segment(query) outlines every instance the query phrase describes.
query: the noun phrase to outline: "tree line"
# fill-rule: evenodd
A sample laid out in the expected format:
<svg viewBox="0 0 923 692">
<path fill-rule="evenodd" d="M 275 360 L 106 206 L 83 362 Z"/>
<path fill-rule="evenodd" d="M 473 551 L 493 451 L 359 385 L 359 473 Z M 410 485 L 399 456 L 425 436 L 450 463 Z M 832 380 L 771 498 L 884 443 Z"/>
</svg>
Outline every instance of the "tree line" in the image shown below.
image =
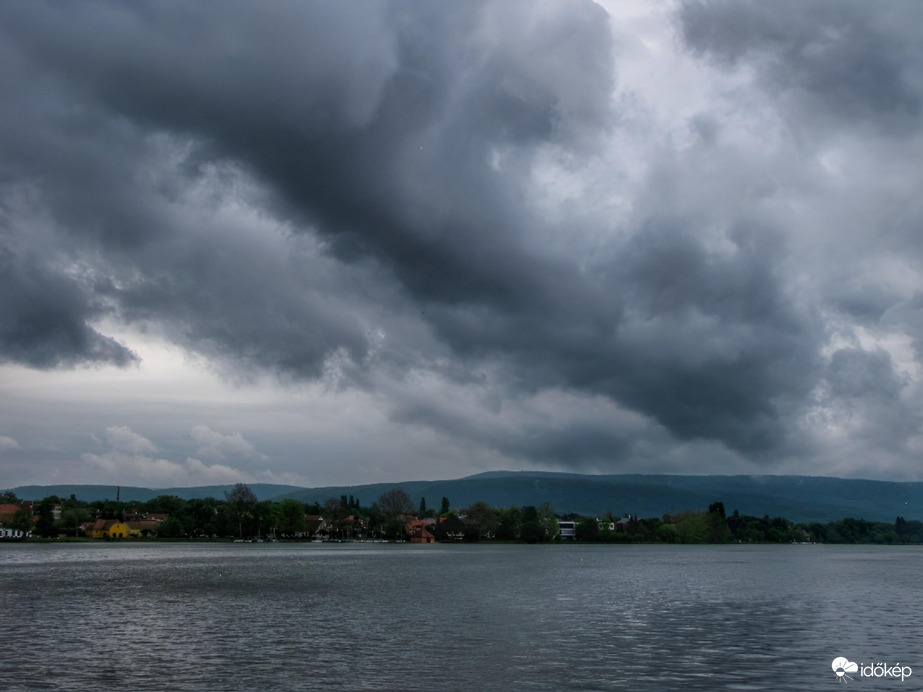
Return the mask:
<svg viewBox="0 0 923 692">
<path fill-rule="evenodd" d="M 558 517 L 547 502 L 537 506 L 495 508 L 482 501 L 460 509 L 452 508 L 448 498 L 442 497 L 438 507 L 429 507 L 425 497 L 415 506 L 407 493 L 398 487 L 385 492 L 367 508 L 355 497 L 346 494 L 322 503 L 305 503 L 292 499 L 259 501 L 247 485 L 239 482 L 223 499 L 207 498 L 186 500 L 165 494 L 146 502 L 80 501 L 73 495 L 69 498 L 47 497 L 34 505 L 35 517 L 22 509 L 8 522 L 6 527 L 29 532 L 41 537 L 78 536 L 84 524 L 99 519 L 122 519 L 152 515 L 167 515 L 152 534 L 162 538 L 249 538 L 257 536 L 285 539 L 303 538 L 317 527 L 310 524 L 308 517 L 322 517 L 327 537 L 334 540 L 365 539 L 399 540 L 405 537 L 406 517 L 412 515 L 420 519 L 435 519 L 429 527 L 437 540 L 549 542 L 560 539 L 559 521 L 573 522 L 576 542 L 616 543 L 782 543 L 800 542 L 882 544 L 906 544 L 923 542 L 923 523 L 899 517 L 892 523 L 850 518 L 824 523 L 798 523 L 779 517 L 741 515 L 737 510 L 727 516 L 722 502 L 711 503 L 706 511 L 684 511 L 657 518 L 641 518 L 608 514 L 601 517 L 566 514 Z M 20 504 L 13 492 L 0 493 L 0 504 Z"/>
<path fill-rule="evenodd" d="M 736 509 L 731 515 L 726 515 L 723 502 L 714 502 L 705 512 L 685 511 L 656 518 L 641 519 L 634 517 L 617 519 L 609 515 L 602 520 L 576 515 L 570 515 L 576 522 L 576 539 L 585 542 L 647 543 L 799 543 L 803 542 L 839 544 L 918 544 L 923 542 L 923 522 L 899 517 L 892 523 L 849 518 L 828 522 L 797 523 L 781 517 L 741 515 Z"/>
</svg>

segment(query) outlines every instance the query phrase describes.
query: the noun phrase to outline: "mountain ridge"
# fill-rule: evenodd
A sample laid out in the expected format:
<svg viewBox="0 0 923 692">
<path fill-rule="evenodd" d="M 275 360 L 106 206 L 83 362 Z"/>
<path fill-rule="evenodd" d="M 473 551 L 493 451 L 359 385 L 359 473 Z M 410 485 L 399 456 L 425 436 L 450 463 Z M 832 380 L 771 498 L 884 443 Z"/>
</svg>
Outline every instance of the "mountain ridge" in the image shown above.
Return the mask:
<svg viewBox="0 0 923 692">
<path fill-rule="evenodd" d="M 895 517 L 923 520 L 923 482 L 846 479 L 820 476 L 603 474 L 595 475 L 562 472 L 492 471 L 456 479 L 389 482 L 346 486 L 304 487 L 257 483 L 248 485 L 259 500 L 295 499 L 308 504 L 347 495 L 357 498 L 363 506 L 370 506 L 385 491 L 396 486 L 405 490 L 416 505 L 424 497 L 429 507 L 438 507 L 442 497 L 448 497 L 453 508 L 461 508 L 481 500 L 494 507 L 537 505 L 547 501 L 556 512 L 599 516 L 608 512 L 649 517 L 686 510 L 704 510 L 711 502 L 722 501 L 728 513 L 738 510 L 742 514 L 757 516 L 781 516 L 797 522 L 832 521 L 850 517 L 877 521 L 894 521 Z M 114 500 L 117 486 L 91 485 L 35 485 L 10 488 L 19 498 L 36 500 L 51 495 L 66 497 L 73 495 L 83 501 Z M 118 492 L 123 501 L 144 502 L 160 495 L 175 495 L 187 500 L 199 497 L 223 498 L 233 484 L 179 488 L 143 488 L 123 485 Z"/>
</svg>

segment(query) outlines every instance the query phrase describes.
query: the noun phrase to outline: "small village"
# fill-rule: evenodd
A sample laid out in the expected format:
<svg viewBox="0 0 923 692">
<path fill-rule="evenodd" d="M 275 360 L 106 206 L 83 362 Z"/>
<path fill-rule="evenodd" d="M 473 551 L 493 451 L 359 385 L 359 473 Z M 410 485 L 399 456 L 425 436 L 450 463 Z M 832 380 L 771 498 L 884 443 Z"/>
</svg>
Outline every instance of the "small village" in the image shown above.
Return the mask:
<svg viewBox="0 0 923 692">
<path fill-rule="evenodd" d="M 205 498 L 186 500 L 173 496 L 160 496 L 146 502 L 100 501 L 84 502 L 73 496 L 63 499 L 52 495 L 39 501 L 18 499 L 11 491 L 0 493 L 0 540 L 127 540 L 207 540 L 245 542 L 297 541 L 308 542 L 387 542 L 421 544 L 492 541 L 533 543 L 556 542 L 713 544 L 732 543 L 818 543 L 919 544 L 923 538 L 923 522 L 897 517 L 893 523 L 849 518 L 823 523 L 798 524 L 781 517 L 751 517 L 734 512 L 727 514 L 722 502 L 711 503 L 705 511 L 686 510 L 653 518 L 624 515 L 583 516 L 575 514 L 557 515 L 547 502 L 537 506 L 494 508 L 481 501 L 456 509 L 445 496 L 437 509 L 429 507 L 423 497 L 415 508 L 408 494 L 400 488 L 389 489 L 367 508 L 351 495 L 308 504 L 292 499 L 259 501 L 248 486 L 239 482 L 223 499 Z"/>
<path fill-rule="evenodd" d="M 360 507 L 359 501 L 351 496 L 308 505 L 292 500 L 259 502 L 246 485 L 238 484 L 222 501 L 209 498 L 185 501 L 175 497 L 163 496 L 146 503 L 99 502 L 85 503 L 74 497 L 67 500 L 52 496 L 41 501 L 20 500 L 7 491 L 0 506 L 0 539 L 56 538 L 117 540 L 128 539 L 201 539 L 264 542 L 283 540 L 322 542 L 396 542 L 425 544 L 495 539 L 499 535 L 514 536 L 501 528 L 501 513 L 480 502 L 458 512 L 452 509 L 447 498 L 443 498 L 440 510 L 427 509 L 425 500 L 421 501 L 417 513 L 412 513 L 410 498 L 399 487 L 386 492 L 368 509 Z M 575 522 L 559 521 L 546 505 L 541 509 L 542 529 L 534 532 L 537 540 L 574 539 Z M 526 507 L 513 513 L 518 539 L 522 531 L 522 514 L 526 516 L 526 524 L 539 522 L 539 509 Z M 531 527 L 525 527 L 527 537 Z"/>
</svg>

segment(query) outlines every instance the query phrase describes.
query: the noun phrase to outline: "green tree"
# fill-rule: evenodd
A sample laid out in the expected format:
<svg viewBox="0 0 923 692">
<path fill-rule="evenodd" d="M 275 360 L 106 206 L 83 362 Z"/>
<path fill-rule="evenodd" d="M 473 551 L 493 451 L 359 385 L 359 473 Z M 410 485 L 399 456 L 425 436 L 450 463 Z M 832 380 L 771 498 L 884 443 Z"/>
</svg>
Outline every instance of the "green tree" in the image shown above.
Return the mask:
<svg viewBox="0 0 923 692">
<path fill-rule="evenodd" d="M 77 499 L 75 494 L 71 494 L 68 499 L 62 500 L 62 504 L 65 509 L 74 509 L 81 508 L 86 509 L 87 503 Z"/>
<path fill-rule="evenodd" d="M 279 505 L 271 501 L 267 500 L 255 505 L 252 512 L 252 519 L 255 524 L 256 531 L 259 536 L 270 535 L 274 535 L 279 519 Z"/>
<path fill-rule="evenodd" d="M 545 501 L 538 509 L 538 520 L 542 528 L 545 538 L 542 540 L 553 540 L 557 538 L 559 532 L 558 525 L 558 518 L 552 509 L 549 502 Z"/>
<path fill-rule="evenodd" d="M 69 508 L 62 511 L 61 517 L 58 523 L 59 528 L 67 533 L 71 533 L 76 536 L 82 523 L 89 521 L 90 517 L 88 510 L 80 508 Z"/>
<path fill-rule="evenodd" d="M 528 543 L 537 543 L 545 540 L 545 533 L 543 528 L 539 522 L 535 521 L 525 521 L 520 527 L 520 538 Z"/>
<path fill-rule="evenodd" d="M 705 543 L 709 542 L 709 526 L 706 513 L 702 512 L 685 511 L 677 515 L 677 520 L 676 527 L 679 538 L 682 543 Z"/>
<path fill-rule="evenodd" d="M 895 522 L 894 528 L 902 543 L 920 543 L 923 536 L 923 522 L 916 520 L 907 521 L 902 517 L 898 517 Z"/>
<path fill-rule="evenodd" d="M 427 510 L 427 506 L 425 497 L 421 496 L 418 511 L 418 516 L 425 517 Z"/>
<path fill-rule="evenodd" d="M 775 517 L 769 521 L 766 532 L 766 540 L 778 543 L 786 543 L 791 542 L 793 524 L 786 519 L 779 517 Z M 869 522 L 865 522 L 865 526 L 868 527 L 867 532 L 864 536 L 868 537 L 870 532 L 871 526 Z"/>
<path fill-rule="evenodd" d="M 190 535 L 197 536 L 210 536 L 219 534 L 216 520 L 219 502 L 213 498 L 200 498 L 190 500 L 187 506 L 186 515 L 189 523 L 184 523 Z"/>
<path fill-rule="evenodd" d="M 178 538 L 186 535 L 184 527 L 178 518 L 171 516 L 160 523 L 157 529 L 157 536 L 167 538 Z"/>
<path fill-rule="evenodd" d="M 385 524 L 385 535 L 388 540 L 395 540 L 404 537 L 404 522 L 398 517 L 391 517 Z"/>
<path fill-rule="evenodd" d="M 54 523 L 54 507 L 58 504 L 58 499 L 55 495 L 44 499 L 40 502 L 38 510 L 38 520 L 36 523 L 35 530 L 40 536 L 50 538 L 55 538 L 60 534 Z"/>
<path fill-rule="evenodd" d="M 599 525 L 597 521 L 594 517 L 584 517 L 577 522 L 576 529 L 576 539 L 580 541 L 589 542 L 594 542 L 599 540 Z"/>
<path fill-rule="evenodd" d="M 347 515 L 346 511 L 335 498 L 330 497 L 325 503 L 322 513 L 328 527 L 328 533 L 332 536 L 339 537 L 343 521 Z"/>
<path fill-rule="evenodd" d="M 661 523 L 655 531 L 655 537 L 657 541 L 665 543 L 674 543 L 679 542 L 680 538 L 676 525 L 665 523 Z"/>
<path fill-rule="evenodd" d="M 250 488 L 245 483 L 237 483 L 231 491 L 225 493 L 225 499 L 227 507 L 229 508 L 237 524 L 239 537 L 243 537 L 243 523 L 245 518 L 249 518 L 255 505 L 257 504 L 257 498 Z"/>
<path fill-rule="evenodd" d="M 731 539 L 731 532 L 725 517 L 725 511 L 723 503 L 716 502 L 709 505 L 707 516 L 708 532 L 708 542 L 713 543 L 728 543 Z"/>
<path fill-rule="evenodd" d="M 144 506 L 146 512 L 162 514 L 166 514 L 172 516 L 179 516 L 185 513 L 188 507 L 188 502 L 179 497 L 172 495 L 161 495 L 145 503 Z"/>
<path fill-rule="evenodd" d="M 285 499 L 280 502 L 278 508 L 278 527 L 281 535 L 291 537 L 302 534 L 307 530 L 306 521 L 306 515 L 304 505 L 293 499 Z"/>
<path fill-rule="evenodd" d="M 515 507 L 511 507 L 499 511 L 499 522 L 496 533 L 496 538 L 503 540 L 515 540 L 519 538 L 520 527 L 522 522 L 522 513 L 520 509 Z"/>
<path fill-rule="evenodd" d="M 440 515 L 447 515 L 450 510 L 450 503 L 448 497 L 442 496 L 441 502 Z"/>
<path fill-rule="evenodd" d="M 217 536 L 226 537 L 230 537 L 238 534 L 239 528 L 233 510 L 226 504 L 221 501 L 216 508 L 215 514 L 212 519 L 212 524 L 214 527 L 214 532 Z"/>
<path fill-rule="evenodd" d="M 412 511 L 413 505 L 409 495 L 401 488 L 395 487 L 382 494 L 378 499 L 378 503 L 381 510 L 384 514 L 390 517 L 394 517 Z"/>
<path fill-rule="evenodd" d="M 34 526 L 34 522 L 31 515 L 20 507 L 14 514 L 9 523 L 8 528 L 18 531 L 28 532 L 33 530 Z"/>
<path fill-rule="evenodd" d="M 494 536 L 500 522 L 499 512 L 482 501 L 478 501 L 465 510 L 465 520 L 468 525 L 477 528 L 477 539 L 490 538 Z"/>
<path fill-rule="evenodd" d="M 307 514 L 317 516 L 322 515 L 322 508 L 319 502 L 315 501 L 314 503 L 306 504 L 305 507 Z"/>
<path fill-rule="evenodd" d="M 377 503 L 378 502 L 373 502 L 366 515 L 368 521 L 368 525 L 371 535 L 381 538 L 384 532 L 384 528 L 387 518 L 381 511 Z"/>
</svg>

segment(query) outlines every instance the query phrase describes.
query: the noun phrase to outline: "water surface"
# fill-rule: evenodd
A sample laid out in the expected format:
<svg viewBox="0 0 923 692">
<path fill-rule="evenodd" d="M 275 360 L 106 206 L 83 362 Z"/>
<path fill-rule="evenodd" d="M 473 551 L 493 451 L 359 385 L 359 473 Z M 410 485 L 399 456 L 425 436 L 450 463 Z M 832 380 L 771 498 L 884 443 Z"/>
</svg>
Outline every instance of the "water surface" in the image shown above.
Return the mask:
<svg viewBox="0 0 923 692">
<path fill-rule="evenodd" d="M 906 681 L 855 678 L 856 689 L 923 689 L 923 592 L 920 547 L 856 546 L 627 546 L 217 544 L 0 544 L 0 690 L 721 690 L 837 690 L 832 658 L 909 665 L 919 672 Z"/>
</svg>

